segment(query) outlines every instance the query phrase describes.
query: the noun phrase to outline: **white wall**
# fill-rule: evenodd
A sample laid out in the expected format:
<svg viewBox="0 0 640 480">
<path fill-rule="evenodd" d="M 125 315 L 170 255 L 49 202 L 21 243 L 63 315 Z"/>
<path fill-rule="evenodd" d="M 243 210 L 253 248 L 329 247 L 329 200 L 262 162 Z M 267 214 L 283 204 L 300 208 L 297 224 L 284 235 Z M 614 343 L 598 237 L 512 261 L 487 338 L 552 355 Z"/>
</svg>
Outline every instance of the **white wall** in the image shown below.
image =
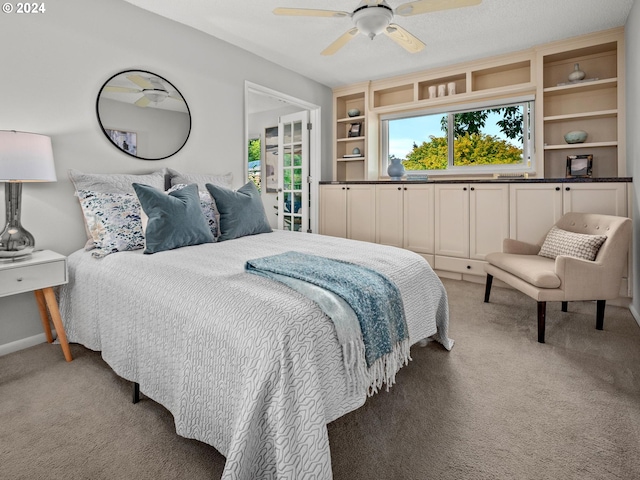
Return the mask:
<svg viewBox="0 0 640 480">
<path fill-rule="evenodd" d="M 634 225 L 633 252 L 633 276 L 634 280 L 633 295 L 631 310 L 637 320 L 640 324 L 640 1 L 636 0 L 633 5 L 625 26 L 626 66 L 626 107 L 627 169 L 628 175 L 633 177 L 633 188 L 632 211 Z"/>
<path fill-rule="evenodd" d="M 147 172 L 166 167 L 186 172 L 233 173 L 236 187 L 244 183 L 244 81 L 248 80 L 322 107 L 324 132 L 331 132 L 331 89 L 207 35 L 146 12 L 120 0 L 57 0 L 46 3 L 47 12 L 36 15 L 0 14 L 0 54 L 2 103 L 0 107 L 0 129 L 27 131 L 50 135 L 52 139 L 58 182 L 49 184 L 26 184 L 23 188 L 22 224 L 35 236 L 37 248 L 51 249 L 68 254 L 81 247 L 85 240 L 80 211 L 67 175 L 68 169 L 73 168 L 87 172 Z M 179 89 L 189 105 L 192 117 L 191 135 L 185 147 L 174 157 L 156 162 L 138 160 L 118 151 L 102 133 L 96 117 L 96 97 L 104 82 L 115 73 L 129 69 L 147 70 L 164 77 Z M 31 293 L 0 299 L 0 346 L 43 333 L 38 312 Z M 323 171 L 330 172 L 331 138 L 326 134 L 323 143 Z M 4 190 L 0 186 L 0 218 L 4 220 Z"/>
</svg>

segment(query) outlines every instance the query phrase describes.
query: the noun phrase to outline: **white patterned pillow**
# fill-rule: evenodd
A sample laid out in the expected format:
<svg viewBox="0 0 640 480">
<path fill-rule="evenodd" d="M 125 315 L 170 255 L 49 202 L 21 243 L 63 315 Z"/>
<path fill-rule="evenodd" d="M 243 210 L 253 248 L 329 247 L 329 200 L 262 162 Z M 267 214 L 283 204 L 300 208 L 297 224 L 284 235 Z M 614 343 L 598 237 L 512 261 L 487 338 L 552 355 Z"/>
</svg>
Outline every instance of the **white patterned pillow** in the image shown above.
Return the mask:
<svg viewBox="0 0 640 480">
<path fill-rule="evenodd" d="M 592 235 L 576 233 L 563 230 L 554 226 L 548 233 L 538 255 L 554 259 L 559 255 L 572 257 L 594 261 L 600 248 L 607 238 L 605 235 Z"/>
<path fill-rule="evenodd" d="M 96 248 L 92 252 L 92 256 L 99 258 L 115 252 L 140 249 L 144 248 L 144 235 L 140 216 L 141 210 L 139 200 L 135 194 L 121 193 L 96 192 L 85 190 L 78 190 L 77 192 L 87 227 L 92 239 L 92 245 L 87 245 L 86 249 Z"/>
<path fill-rule="evenodd" d="M 219 234 L 219 213 L 215 204 L 208 192 L 199 191 L 200 205 L 205 218 L 213 235 L 215 241 L 217 241 Z M 187 186 L 187 184 L 175 184 L 166 192 L 167 194 L 174 191 L 179 190 Z"/>
</svg>

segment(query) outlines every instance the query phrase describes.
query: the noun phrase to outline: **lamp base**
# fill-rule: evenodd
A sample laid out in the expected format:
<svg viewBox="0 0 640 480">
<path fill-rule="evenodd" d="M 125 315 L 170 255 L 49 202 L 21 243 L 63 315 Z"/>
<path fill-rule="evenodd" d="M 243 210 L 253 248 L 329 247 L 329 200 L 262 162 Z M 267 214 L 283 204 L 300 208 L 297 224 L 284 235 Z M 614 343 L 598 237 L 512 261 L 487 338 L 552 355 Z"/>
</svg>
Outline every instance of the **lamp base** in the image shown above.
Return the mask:
<svg viewBox="0 0 640 480">
<path fill-rule="evenodd" d="M 0 234 L 0 259 L 11 259 L 24 257 L 29 255 L 34 251 L 35 241 L 33 235 L 21 226 L 20 219 L 20 208 L 22 187 L 22 183 L 12 182 L 7 182 L 5 187 L 6 213 L 7 221 L 6 225 Z"/>
</svg>

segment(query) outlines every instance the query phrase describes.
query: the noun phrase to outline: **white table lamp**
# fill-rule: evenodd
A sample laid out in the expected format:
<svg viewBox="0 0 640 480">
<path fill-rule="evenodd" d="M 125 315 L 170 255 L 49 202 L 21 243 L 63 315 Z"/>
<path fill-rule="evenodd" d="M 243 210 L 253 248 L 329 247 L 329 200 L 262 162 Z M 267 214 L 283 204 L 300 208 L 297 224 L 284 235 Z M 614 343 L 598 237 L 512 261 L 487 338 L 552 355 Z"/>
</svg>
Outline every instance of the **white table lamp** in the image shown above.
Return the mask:
<svg viewBox="0 0 640 480">
<path fill-rule="evenodd" d="M 15 260 L 30 256 L 35 246 L 34 236 L 22 227 L 20 220 L 22 182 L 51 182 L 57 180 L 55 170 L 51 142 L 49 137 L 37 134 L 12 131 L 0 131 L 0 181 L 5 182 L 6 225 L 0 234 L 0 260 Z"/>
</svg>

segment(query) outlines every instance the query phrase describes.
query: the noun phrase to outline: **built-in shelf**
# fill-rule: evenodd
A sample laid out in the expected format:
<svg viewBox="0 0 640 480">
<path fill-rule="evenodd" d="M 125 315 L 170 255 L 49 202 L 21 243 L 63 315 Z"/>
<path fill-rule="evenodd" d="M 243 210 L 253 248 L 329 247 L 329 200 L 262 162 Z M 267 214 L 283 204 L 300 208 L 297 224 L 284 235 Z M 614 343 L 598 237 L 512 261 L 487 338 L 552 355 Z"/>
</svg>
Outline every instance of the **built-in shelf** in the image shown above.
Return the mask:
<svg viewBox="0 0 640 480">
<path fill-rule="evenodd" d="M 351 157 L 345 158 L 342 157 L 335 159 L 339 162 L 361 161 L 365 160 L 364 159 L 364 157 Z"/>
<path fill-rule="evenodd" d="M 589 112 L 571 114 L 559 115 L 544 117 L 544 122 L 550 123 L 554 122 L 558 122 L 574 120 L 582 120 L 604 118 L 613 118 L 617 117 L 618 111 L 617 109 L 611 109 L 613 110 L 608 110 Z"/>
<path fill-rule="evenodd" d="M 573 84 L 563 85 L 552 87 L 544 88 L 543 92 L 545 96 L 562 95 L 573 92 L 583 91 L 585 92 L 602 89 L 603 88 L 616 88 L 618 81 L 617 76 L 616 78 L 612 78 L 590 81 L 585 81 Z"/>
<path fill-rule="evenodd" d="M 358 137 L 351 137 L 339 138 L 338 137 L 337 142 L 349 142 L 363 140 L 366 138 L 364 136 L 360 136 Z"/>
<path fill-rule="evenodd" d="M 358 115 L 360 116 L 342 118 L 335 120 L 339 123 L 356 123 L 365 119 L 364 115 Z"/>
<path fill-rule="evenodd" d="M 618 141 L 610 141 L 608 142 L 601 142 L 583 143 L 575 144 L 553 145 L 545 145 L 544 148 L 546 150 L 553 150 L 576 149 L 595 148 L 610 147 L 614 147 L 618 145 Z"/>
</svg>

